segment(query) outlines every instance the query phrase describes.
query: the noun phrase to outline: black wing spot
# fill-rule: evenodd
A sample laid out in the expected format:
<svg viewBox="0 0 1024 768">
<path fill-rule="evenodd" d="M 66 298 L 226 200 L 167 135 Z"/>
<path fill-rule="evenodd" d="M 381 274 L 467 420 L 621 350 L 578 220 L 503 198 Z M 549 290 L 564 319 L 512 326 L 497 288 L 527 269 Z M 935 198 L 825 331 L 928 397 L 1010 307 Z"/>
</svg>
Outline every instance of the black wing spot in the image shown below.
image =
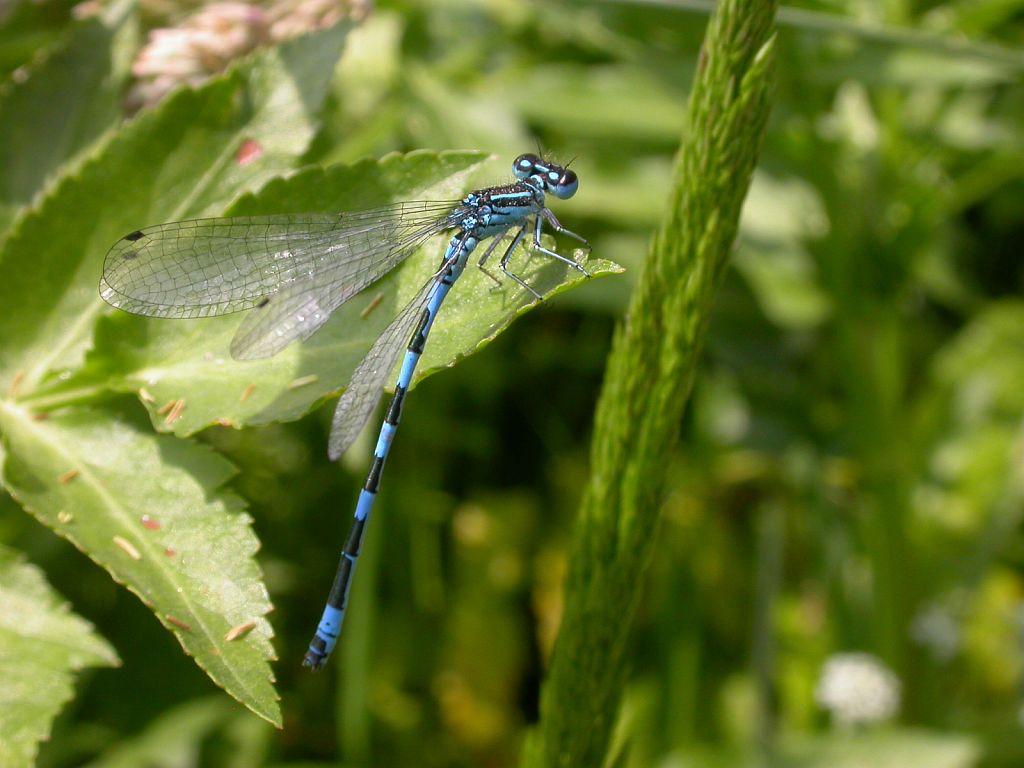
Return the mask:
<svg viewBox="0 0 1024 768">
<path fill-rule="evenodd" d="M 265 297 L 257 303 L 256 308 L 262 308 L 266 306 L 270 303 L 270 297 Z"/>
<path fill-rule="evenodd" d="M 122 253 L 122 258 L 125 260 L 133 260 L 138 257 L 138 251 L 134 250 L 128 250 Z"/>
<path fill-rule="evenodd" d="M 133 242 L 138 240 L 142 238 L 145 234 L 140 230 L 136 230 L 126 235 L 123 239 L 129 241 Z"/>
</svg>

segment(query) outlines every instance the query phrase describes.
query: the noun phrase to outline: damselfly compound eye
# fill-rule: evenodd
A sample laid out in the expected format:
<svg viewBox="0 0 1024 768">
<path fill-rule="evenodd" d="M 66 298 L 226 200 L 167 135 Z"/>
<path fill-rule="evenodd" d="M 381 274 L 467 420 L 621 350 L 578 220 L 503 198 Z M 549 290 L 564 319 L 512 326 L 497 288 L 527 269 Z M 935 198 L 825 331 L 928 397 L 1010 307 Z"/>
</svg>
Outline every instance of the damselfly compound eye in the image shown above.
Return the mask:
<svg viewBox="0 0 1024 768">
<path fill-rule="evenodd" d="M 534 174 L 537 166 L 543 162 L 536 155 L 527 153 L 520 156 L 516 159 L 513 165 L 513 171 L 515 176 L 520 179 L 524 179 Z"/>
<path fill-rule="evenodd" d="M 555 196 L 561 199 L 567 199 L 572 197 L 578 189 L 579 183 L 577 175 L 572 170 L 562 170 L 558 178 L 552 185 L 552 191 Z"/>
</svg>

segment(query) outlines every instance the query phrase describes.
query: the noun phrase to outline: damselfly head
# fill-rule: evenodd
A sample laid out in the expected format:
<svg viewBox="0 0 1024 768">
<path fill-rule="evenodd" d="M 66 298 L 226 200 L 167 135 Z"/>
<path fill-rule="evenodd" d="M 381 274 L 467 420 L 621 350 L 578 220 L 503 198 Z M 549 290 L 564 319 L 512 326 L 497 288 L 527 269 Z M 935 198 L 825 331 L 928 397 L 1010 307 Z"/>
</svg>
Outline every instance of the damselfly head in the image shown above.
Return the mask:
<svg viewBox="0 0 1024 768">
<path fill-rule="evenodd" d="M 536 178 L 542 183 L 544 190 L 551 193 L 561 199 L 569 199 L 578 191 L 579 181 L 575 172 L 530 153 L 518 156 L 513 165 L 514 175 L 521 180 Z"/>
</svg>

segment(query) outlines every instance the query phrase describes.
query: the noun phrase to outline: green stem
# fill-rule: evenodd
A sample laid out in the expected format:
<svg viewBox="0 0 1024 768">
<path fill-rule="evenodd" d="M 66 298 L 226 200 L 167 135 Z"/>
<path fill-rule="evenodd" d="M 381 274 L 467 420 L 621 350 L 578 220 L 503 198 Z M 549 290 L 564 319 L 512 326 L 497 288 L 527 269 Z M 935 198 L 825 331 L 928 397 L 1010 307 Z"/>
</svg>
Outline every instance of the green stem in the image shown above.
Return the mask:
<svg viewBox="0 0 1024 768">
<path fill-rule="evenodd" d="M 567 581 L 565 613 L 541 701 L 541 723 L 524 750 L 524 765 L 563 766 L 600 766 L 604 763 L 625 679 L 625 658 L 631 618 L 643 589 L 665 485 L 666 458 L 676 445 L 684 408 L 691 389 L 712 304 L 737 231 L 739 215 L 761 147 L 769 109 L 773 67 L 775 0 L 723 0 L 711 18 L 689 104 L 688 125 L 677 160 L 667 215 L 652 245 L 627 315 L 615 334 L 596 415 L 591 477 L 582 502 Z"/>
<path fill-rule="evenodd" d="M 756 740 L 758 749 L 757 764 L 768 766 L 775 764 L 775 738 L 777 729 L 776 694 L 776 650 L 773 615 L 775 611 L 782 580 L 782 567 L 785 536 L 786 512 L 782 503 L 770 503 L 759 509 L 758 522 L 755 604 L 753 626 L 752 664 L 757 696 Z"/>
</svg>

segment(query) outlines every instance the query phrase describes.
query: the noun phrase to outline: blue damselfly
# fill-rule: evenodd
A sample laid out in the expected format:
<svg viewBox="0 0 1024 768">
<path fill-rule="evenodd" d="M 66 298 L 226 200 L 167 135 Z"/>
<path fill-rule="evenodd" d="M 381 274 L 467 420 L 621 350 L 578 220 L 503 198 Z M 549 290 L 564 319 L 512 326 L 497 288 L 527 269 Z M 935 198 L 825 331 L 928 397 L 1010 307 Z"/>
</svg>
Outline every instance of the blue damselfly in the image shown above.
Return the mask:
<svg viewBox="0 0 1024 768">
<path fill-rule="evenodd" d="M 329 457 L 337 460 L 359 435 L 381 398 L 383 386 L 404 351 L 405 356 L 375 448 L 370 472 L 358 499 L 353 522 L 320 623 L 303 662 L 314 670 L 326 663 L 340 633 L 355 564 L 408 389 L 439 308 L 481 240 L 494 238 L 476 264 L 496 281 L 485 265 L 492 253 L 511 235 L 497 265 L 502 274 L 539 299 L 540 295 L 508 268 L 509 258 L 528 236 L 534 249 L 587 275 L 582 265 L 541 244 L 545 225 L 590 247 L 585 239 L 563 227 L 546 205 L 546 193 L 565 200 L 576 193 L 579 181 L 572 170 L 527 153 L 513 163 L 514 183 L 473 191 L 459 202 L 402 202 L 370 210 L 332 214 L 286 215 L 200 219 L 153 226 L 127 234 L 107 254 L 100 286 L 101 297 L 115 307 L 140 315 L 164 318 L 200 318 L 251 309 L 231 341 L 230 354 L 240 360 L 270 357 L 297 339 L 305 339 L 322 326 L 337 308 L 396 267 L 431 237 L 450 230 L 453 234 L 435 273 L 379 336 L 354 373 L 335 410 L 329 442 Z"/>
</svg>

